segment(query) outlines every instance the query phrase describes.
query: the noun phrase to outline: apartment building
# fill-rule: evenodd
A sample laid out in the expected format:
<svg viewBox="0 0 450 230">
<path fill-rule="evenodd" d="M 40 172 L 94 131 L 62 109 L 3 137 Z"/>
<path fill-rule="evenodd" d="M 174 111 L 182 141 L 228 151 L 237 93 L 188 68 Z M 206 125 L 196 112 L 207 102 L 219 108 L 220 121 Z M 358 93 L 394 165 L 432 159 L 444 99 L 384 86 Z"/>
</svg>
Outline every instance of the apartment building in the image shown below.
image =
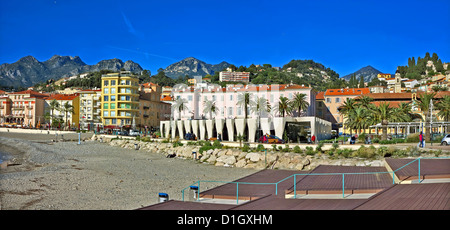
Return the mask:
<svg viewBox="0 0 450 230">
<path fill-rule="evenodd" d="M 148 82 L 140 85 L 139 100 L 139 119 L 137 120 L 137 124 L 139 128 L 143 128 L 149 130 L 159 127 L 160 121 L 169 120 L 170 114 L 170 108 L 171 104 L 161 101 L 162 87 L 156 84 Z"/>
<path fill-rule="evenodd" d="M 44 98 L 45 98 L 49 95 L 29 90 L 24 91 L 9 93 L 3 93 L 0 99 L 0 123 L 10 125 L 16 125 L 24 127 L 37 127 L 41 123 L 45 122 L 44 114 L 45 102 Z"/>
<path fill-rule="evenodd" d="M 129 71 L 124 71 L 117 73 L 111 73 L 102 75 L 101 102 L 102 113 L 101 115 L 103 127 L 108 130 L 126 128 L 131 128 L 137 124 L 132 122 L 139 118 L 139 79 Z"/>
<path fill-rule="evenodd" d="M 324 95 L 324 102 L 327 109 L 329 113 L 325 119 L 333 123 L 342 124 L 343 120 L 343 116 L 339 112 L 338 108 L 349 98 L 353 98 L 370 93 L 369 88 L 343 88 L 341 89 L 327 89 Z"/>
<path fill-rule="evenodd" d="M 93 89 L 89 90 L 81 90 L 77 92 L 80 96 L 80 118 L 79 116 L 80 124 L 80 128 L 84 130 L 93 130 L 98 126 L 102 126 L 101 113 L 101 89 Z"/>
<path fill-rule="evenodd" d="M 224 72 L 224 71 L 219 73 L 219 80 L 222 82 L 228 82 L 226 81 L 233 82 L 249 82 L 250 72 Z"/>
</svg>

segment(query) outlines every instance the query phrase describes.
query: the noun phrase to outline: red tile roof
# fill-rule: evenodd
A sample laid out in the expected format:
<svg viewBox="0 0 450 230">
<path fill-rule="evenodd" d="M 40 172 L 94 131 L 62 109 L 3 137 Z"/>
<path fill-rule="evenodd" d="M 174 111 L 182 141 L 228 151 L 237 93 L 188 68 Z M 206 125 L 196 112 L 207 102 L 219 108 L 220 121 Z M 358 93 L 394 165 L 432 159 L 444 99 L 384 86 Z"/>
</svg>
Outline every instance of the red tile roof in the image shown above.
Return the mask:
<svg viewBox="0 0 450 230">
<path fill-rule="evenodd" d="M 47 94 L 40 93 L 32 90 L 24 90 L 26 91 L 14 92 L 8 94 L 29 94 L 31 98 L 32 97 L 45 97 L 49 95 Z"/>
<path fill-rule="evenodd" d="M 53 94 L 46 98 L 46 100 L 54 100 L 52 99 L 59 100 L 72 100 L 77 97 L 78 97 L 78 94 L 72 94 L 68 95 L 64 94 Z"/>
<path fill-rule="evenodd" d="M 327 89 L 326 93 L 325 91 L 325 96 L 334 96 L 351 95 L 356 95 L 369 94 L 370 92 L 369 88 L 346 88 L 344 89 Z"/>
</svg>

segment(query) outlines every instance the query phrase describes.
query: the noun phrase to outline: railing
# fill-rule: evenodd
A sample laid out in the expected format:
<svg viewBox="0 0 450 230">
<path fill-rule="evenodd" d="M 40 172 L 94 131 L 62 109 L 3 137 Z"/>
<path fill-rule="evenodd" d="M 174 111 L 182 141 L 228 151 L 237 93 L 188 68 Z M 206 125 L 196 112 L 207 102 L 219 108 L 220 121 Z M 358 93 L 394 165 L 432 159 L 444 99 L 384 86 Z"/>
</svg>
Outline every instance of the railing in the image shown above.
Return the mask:
<svg viewBox="0 0 450 230">
<path fill-rule="evenodd" d="M 278 184 L 290 178 L 294 177 L 294 199 L 297 196 L 296 191 L 296 183 L 297 185 L 296 176 L 309 176 L 332 175 L 342 175 L 342 198 L 345 198 L 345 175 L 359 175 L 382 174 L 392 174 L 392 184 L 395 184 L 395 172 L 396 172 L 413 163 L 418 161 L 418 183 L 421 183 L 423 180 L 420 179 L 421 173 L 421 166 L 420 159 L 446 159 L 450 157 L 446 157 L 420 157 L 412 161 L 393 171 L 379 172 L 374 172 L 352 173 L 312 173 L 298 174 L 294 174 L 283 179 L 277 182 L 260 183 L 254 182 L 241 182 L 233 181 L 235 182 L 217 181 L 198 181 L 190 185 L 182 190 L 182 201 L 184 201 L 184 191 L 192 186 L 197 185 L 198 189 L 197 194 L 197 201 L 199 201 L 200 195 L 200 183 L 219 183 L 232 184 L 236 184 L 236 203 L 239 204 L 239 184 L 268 185 L 275 185 L 275 195 L 278 195 Z"/>
</svg>

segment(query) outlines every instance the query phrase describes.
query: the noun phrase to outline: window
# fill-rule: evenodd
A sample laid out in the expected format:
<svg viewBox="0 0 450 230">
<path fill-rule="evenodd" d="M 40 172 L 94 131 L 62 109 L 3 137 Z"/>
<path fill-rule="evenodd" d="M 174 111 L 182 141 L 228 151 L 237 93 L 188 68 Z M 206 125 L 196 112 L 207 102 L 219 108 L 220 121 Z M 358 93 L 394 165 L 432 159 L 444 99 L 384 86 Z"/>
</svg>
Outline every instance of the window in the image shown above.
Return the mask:
<svg viewBox="0 0 450 230">
<path fill-rule="evenodd" d="M 116 101 L 116 96 L 115 95 L 111 95 L 111 101 Z"/>
<path fill-rule="evenodd" d="M 108 96 L 104 96 L 104 101 L 109 101 L 109 97 Z"/>
<path fill-rule="evenodd" d="M 115 109 L 116 108 L 115 104 L 116 105 L 115 103 L 111 103 L 110 106 L 111 104 L 110 109 Z"/>
<path fill-rule="evenodd" d="M 116 84 L 116 80 L 111 80 L 111 86 L 115 86 Z"/>
<path fill-rule="evenodd" d="M 233 99 L 233 95 L 230 95 L 229 99 L 230 98 L 229 100 L 232 101 Z"/>
<path fill-rule="evenodd" d="M 110 113 L 111 117 L 115 117 L 116 116 L 116 112 L 114 111 L 110 111 Z"/>
<path fill-rule="evenodd" d="M 117 124 L 117 119 L 115 118 L 113 119 L 111 119 L 111 123 L 114 125 Z"/>
<path fill-rule="evenodd" d="M 192 95 L 188 95 L 188 101 L 192 101 Z"/>
<path fill-rule="evenodd" d="M 242 115 L 242 109 L 243 108 L 239 107 L 237 109 L 237 114 L 238 116 Z"/>
<path fill-rule="evenodd" d="M 103 109 L 108 109 L 108 105 L 110 105 L 108 103 L 104 103 L 103 105 Z"/>
<path fill-rule="evenodd" d="M 109 84 L 108 85 L 109 81 L 108 80 L 104 80 L 104 86 L 108 86 Z"/>
<path fill-rule="evenodd" d="M 116 88 L 111 88 L 111 94 L 115 94 L 116 92 Z"/>
<path fill-rule="evenodd" d="M 273 103 L 274 101 L 274 95 L 272 93 L 270 96 L 270 102 Z"/>
<path fill-rule="evenodd" d="M 326 98 L 326 102 L 329 103 L 331 103 L 331 98 Z"/>
<path fill-rule="evenodd" d="M 231 116 L 233 115 L 233 110 L 232 109 L 234 108 L 230 107 L 228 109 L 228 115 Z"/>
<path fill-rule="evenodd" d="M 108 117 L 108 111 L 104 111 L 103 113 L 103 117 Z"/>
<path fill-rule="evenodd" d="M 336 98 L 335 101 L 336 103 L 340 103 L 340 98 Z"/>
</svg>

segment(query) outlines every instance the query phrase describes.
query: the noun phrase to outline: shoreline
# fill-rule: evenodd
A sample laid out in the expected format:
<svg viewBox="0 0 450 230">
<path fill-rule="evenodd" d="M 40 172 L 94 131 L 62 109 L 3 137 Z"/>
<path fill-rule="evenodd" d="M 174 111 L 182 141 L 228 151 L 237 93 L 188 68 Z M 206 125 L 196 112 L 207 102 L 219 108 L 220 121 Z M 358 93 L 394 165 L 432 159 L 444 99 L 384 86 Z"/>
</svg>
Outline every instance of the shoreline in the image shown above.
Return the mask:
<svg viewBox="0 0 450 230">
<path fill-rule="evenodd" d="M 6 134 L 0 132 L 0 140 L 3 145 L 12 146 L 23 153 L 23 162 L 19 165 L 10 166 L 5 169 L 0 169 L 0 210 L 131 210 L 158 203 L 158 193 L 163 192 L 169 194 L 169 199 L 181 200 L 182 196 L 181 190 L 185 188 L 199 180 L 220 181 L 232 181 L 256 172 L 258 170 L 221 167 L 175 158 L 167 158 L 161 154 L 139 150 L 132 150 L 110 146 L 105 143 L 87 140 L 78 145 L 77 141 L 53 142 L 48 134 Z M 203 189 L 208 189 L 220 185 L 219 183 L 209 183 L 204 185 Z"/>
</svg>

